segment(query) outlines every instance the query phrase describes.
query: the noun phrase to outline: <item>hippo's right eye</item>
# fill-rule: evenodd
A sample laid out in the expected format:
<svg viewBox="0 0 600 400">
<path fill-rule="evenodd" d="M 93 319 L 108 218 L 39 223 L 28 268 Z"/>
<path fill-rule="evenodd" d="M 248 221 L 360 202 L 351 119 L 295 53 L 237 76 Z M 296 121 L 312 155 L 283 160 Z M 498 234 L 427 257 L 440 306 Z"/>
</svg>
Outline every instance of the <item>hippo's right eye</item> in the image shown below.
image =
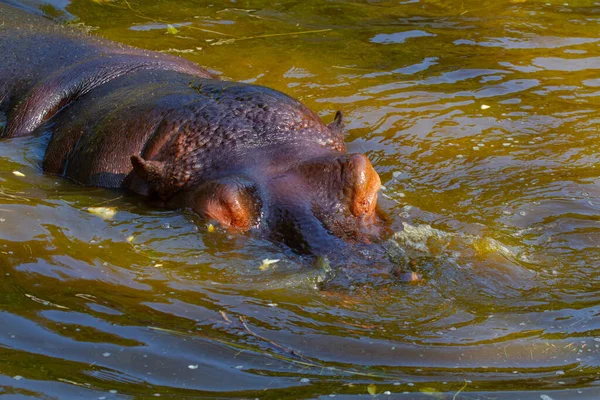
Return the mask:
<svg viewBox="0 0 600 400">
<path fill-rule="evenodd" d="M 377 194 L 381 186 L 379 175 L 373 168 L 367 157 L 361 154 L 348 154 L 343 169 L 343 178 L 344 196 L 353 215 L 357 217 L 364 217 L 372 215 L 374 213 L 377 201 Z"/>
<path fill-rule="evenodd" d="M 242 179 L 227 179 L 225 180 L 212 181 L 202 185 L 194 192 L 191 205 L 194 211 L 206 218 L 215 220 L 225 227 L 232 228 L 237 230 L 246 231 L 253 227 L 257 226 L 260 221 L 261 202 L 256 189 L 252 184 Z"/>
</svg>

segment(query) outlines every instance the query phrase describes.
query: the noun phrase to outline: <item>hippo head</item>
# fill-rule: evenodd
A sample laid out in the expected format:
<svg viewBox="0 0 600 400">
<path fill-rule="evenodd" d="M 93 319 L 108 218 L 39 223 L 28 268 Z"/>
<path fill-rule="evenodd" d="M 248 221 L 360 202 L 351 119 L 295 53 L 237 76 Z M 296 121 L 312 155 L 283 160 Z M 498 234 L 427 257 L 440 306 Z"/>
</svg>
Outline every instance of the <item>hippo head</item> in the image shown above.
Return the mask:
<svg viewBox="0 0 600 400">
<path fill-rule="evenodd" d="M 302 160 L 282 168 L 266 168 L 260 172 L 253 168 L 252 174 L 229 176 L 202 184 L 195 191 L 189 204 L 194 211 L 208 219 L 215 220 L 225 227 L 240 231 L 257 230 L 274 241 L 284 243 L 299 254 L 325 254 L 342 249 L 349 243 L 369 243 L 380 236 L 383 230 L 380 217 L 377 212 L 377 194 L 381 186 L 379 177 L 366 156 L 359 154 L 345 154 L 333 153 Z"/>
<path fill-rule="evenodd" d="M 184 200 L 183 204 L 208 220 L 214 220 L 227 229 L 244 232 L 257 232 L 262 236 L 286 245 L 297 254 L 325 255 L 343 251 L 349 245 L 370 243 L 380 237 L 385 230 L 377 205 L 378 192 L 381 186 L 380 178 L 367 157 L 362 154 L 348 154 L 343 142 L 344 128 L 342 112 L 337 112 L 332 123 L 324 125 L 318 117 L 303 107 L 288 113 L 281 102 L 278 106 L 277 120 L 281 120 L 283 115 L 300 115 L 299 121 L 308 129 L 303 133 L 296 133 L 302 140 L 281 142 L 249 148 L 240 153 L 233 153 L 228 157 L 218 156 L 219 162 L 209 169 L 215 174 L 190 184 L 183 194 Z M 280 131 L 269 133 L 269 137 L 282 136 Z M 321 146 L 315 144 L 315 138 L 327 145 Z M 239 132 L 246 127 L 229 128 Z M 257 130 L 256 122 L 252 121 L 252 129 Z"/>
<path fill-rule="evenodd" d="M 163 121 L 164 132 L 159 130 L 146 146 L 142 156 L 133 156 L 132 161 L 136 176 L 173 207 L 186 207 L 208 220 L 215 221 L 227 229 L 240 232 L 257 232 L 260 236 L 285 245 L 298 255 L 326 256 L 337 265 L 345 263 L 362 249 L 383 236 L 387 228 L 377 208 L 378 192 L 381 186 L 380 178 L 364 154 L 347 154 L 344 142 L 344 129 L 341 112 L 337 113 L 332 123 L 325 125 L 319 117 L 299 102 L 281 93 L 263 87 L 228 83 L 203 82 L 201 89 L 202 102 L 193 103 Z"/>
</svg>

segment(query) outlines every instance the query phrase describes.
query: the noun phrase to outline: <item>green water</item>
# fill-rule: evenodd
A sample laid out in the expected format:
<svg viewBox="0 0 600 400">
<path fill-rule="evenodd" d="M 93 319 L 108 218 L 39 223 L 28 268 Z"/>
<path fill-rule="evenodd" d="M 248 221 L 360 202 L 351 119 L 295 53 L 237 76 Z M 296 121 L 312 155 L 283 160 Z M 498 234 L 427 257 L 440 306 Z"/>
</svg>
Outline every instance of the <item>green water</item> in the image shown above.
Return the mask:
<svg viewBox="0 0 600 400">
<path fill-rule="evenodd" d="M 328 292 L 316 291 L 299 278 L 307 269 L 270 242 L 210 229 L 191 214 L 157 209 L 117 191 L 83 187 L 39 172 L 43 138 L 1 141 L 0 145 L 0 398 L 116 399 L 220 397 L 275 399 L 372 397 L 414 399 L 597 399 L 600 393 L 600 3 L 586 1 L 298 1 L 63 1 L 40 6 L 46 15 L 122 43 L 180 55 L 209 68 L 223 78 L 271 86 L 301 100 L 328 122 L 339 108 L 346 114 L 349 151 L 367 153 L 383 180 L 382 202 L 397 233 L 389 244 L 399 250 L 399 262 L 408 263 L 425 278 L 421 283 Z M 117 213 L 106 221 L 86 209 L 95 206 L 113 207 Z M 260 268 L 263 259 L 280 259 L 265 270 Z"/>
</svg>

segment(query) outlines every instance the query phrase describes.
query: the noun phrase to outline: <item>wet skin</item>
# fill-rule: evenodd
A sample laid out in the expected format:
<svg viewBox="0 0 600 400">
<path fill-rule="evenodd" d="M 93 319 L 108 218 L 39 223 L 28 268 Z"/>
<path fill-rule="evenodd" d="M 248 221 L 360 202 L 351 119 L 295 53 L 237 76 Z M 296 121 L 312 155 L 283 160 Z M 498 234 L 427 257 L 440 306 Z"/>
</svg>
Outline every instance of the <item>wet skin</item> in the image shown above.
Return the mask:
<svg viewBox="0 0 600 400">
<path fill-rule="evenodd" d="M 133 48 L 96 38 L 0 4 L 0 53 L 5 55 L 0 62 L 0 101 L 7 118 L 4 138 L 52 132 L 42 164 L 45 172 L 64 176 L 85 185 L 125 189 L 150 198 L 169 208 L 188 208 L 230 230 L 241 232 L 257 232 L 302 254 L 327 255 L 336 260 L 348 259 L 349 251 L 379 240 L 386 230 L 376 206 L 381 179 L 363 154 L 347 154 L 344 142 L 344 125 L 340 111 L 327 126 L 313 112 L 291 97 L 266 87 L 217 80 L 211 73 L 184 59 Z"/>
</svg>

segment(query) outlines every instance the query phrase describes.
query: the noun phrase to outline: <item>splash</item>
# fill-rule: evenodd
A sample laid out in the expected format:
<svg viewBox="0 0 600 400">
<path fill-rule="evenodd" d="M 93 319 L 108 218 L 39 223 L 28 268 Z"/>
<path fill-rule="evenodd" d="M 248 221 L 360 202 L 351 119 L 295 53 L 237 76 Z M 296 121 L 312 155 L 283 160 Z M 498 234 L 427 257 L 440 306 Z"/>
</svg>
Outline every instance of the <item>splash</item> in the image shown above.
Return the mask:
<svg viewBox="0 0 600 400">
<path fill-rule="evenodd" d="M 423 275 L 428 284 L 445 292 L 459 295 L 473 290 L 477 293 L 486 293 L 494 297 L 511 297 L 534 287 L 536 274 L 519 263 L 519 249 L 510 247 L 493 238 L 456 232 L 447 232 L 432 227 L 426 224 L 412 225 L 404 222 L 402 231 L 396 232 L 388 242 L 388 253 L 395 265 L 406 271 L 415 271 Z"/>
<path fill-rule="evenodd" d="M 403 222 L 404 231 L 396 232 L 393 236 L 392 241 L 414 251 L 435 255 L 439 255 L 444 253 L 457 255 L 461 252 L 470 248 L 476 255 L 483 256 L 487 254 L 496 254 L 511 258 L 517 257 L 514 251 L 498 241 L 492 238 L 460 233 L 447 232 L 433 228 L 428 224 L 413 225 Z"/>
</svg>

